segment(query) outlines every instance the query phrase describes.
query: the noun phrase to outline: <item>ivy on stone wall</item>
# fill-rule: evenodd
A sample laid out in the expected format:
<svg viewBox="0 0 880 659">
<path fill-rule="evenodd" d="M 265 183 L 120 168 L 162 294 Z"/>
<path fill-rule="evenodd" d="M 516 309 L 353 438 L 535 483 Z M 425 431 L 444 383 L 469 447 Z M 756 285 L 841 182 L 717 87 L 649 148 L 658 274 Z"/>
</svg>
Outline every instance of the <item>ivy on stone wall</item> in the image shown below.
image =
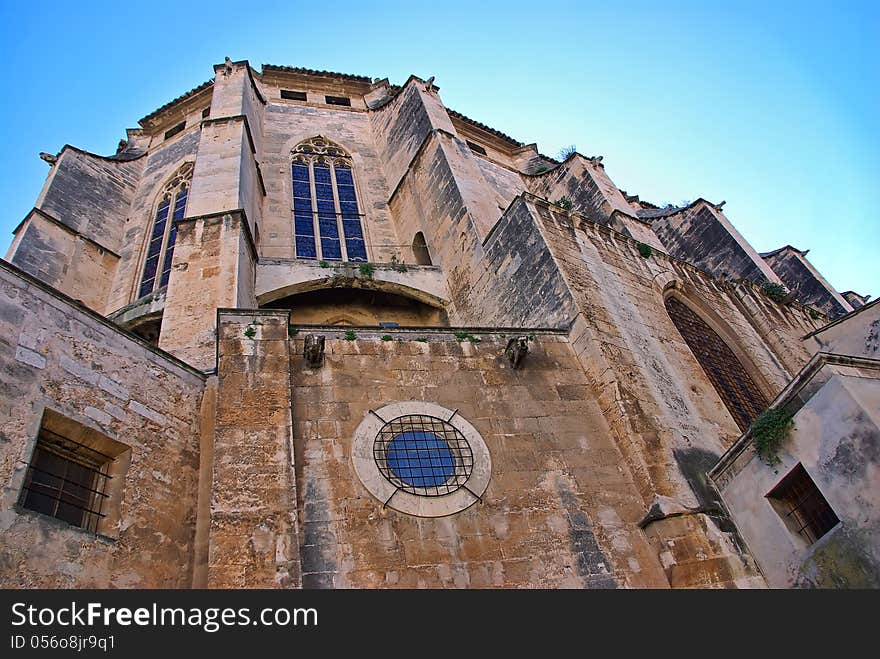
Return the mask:
<svg viewBox="0 0 880 659">
<path fill-rule="evenodd" d="M 780 462 L 777 452 L 780 445 L 787 437 L 794 424 L 792 417 L 782 409 L 774 408 L 765 410 L 760 416 L 753 421 L 750 428 L 753 442 L 759 455 L 768 466 L 774 466 Z"/>
</svg>

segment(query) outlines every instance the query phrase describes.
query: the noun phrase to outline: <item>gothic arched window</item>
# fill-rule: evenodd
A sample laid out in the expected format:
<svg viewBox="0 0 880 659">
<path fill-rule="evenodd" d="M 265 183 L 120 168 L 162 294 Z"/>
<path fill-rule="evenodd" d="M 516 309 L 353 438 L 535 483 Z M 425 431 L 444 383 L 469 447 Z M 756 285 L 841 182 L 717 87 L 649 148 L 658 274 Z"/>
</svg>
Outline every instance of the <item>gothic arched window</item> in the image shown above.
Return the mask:
<svg viewBox="0 0 880 659">
<path fill-rule="evenodd" d="M 297 258 L 333 261 L 367 261 L 367 255 L 362 222 L 356 194 L 350 156 L 341 148 L 320 135 L 300 143 L 293 149 L 291 166 L 292 178 L 295 252 Z"/>
<path fill-rule="evenodd" d="M 169 279 L 177 230 L 175 222 L 184 217 L 193 168 L 193 163 L 187 163 L 181 167 L 164 187 L 161 194 L 148 244 L 141 281 L 137 298 L 139 298 L 167 285 Z"/>
<path fill-rule="evenodd" d="M 673 297 L 668 297 L 665 302 L 666 308 L 672 320 L 741 430 L 745 431 L 751 423 L 768 405 L 767 400 L 731 349 L 714 330 L 686 305 Z"/>
</svg>

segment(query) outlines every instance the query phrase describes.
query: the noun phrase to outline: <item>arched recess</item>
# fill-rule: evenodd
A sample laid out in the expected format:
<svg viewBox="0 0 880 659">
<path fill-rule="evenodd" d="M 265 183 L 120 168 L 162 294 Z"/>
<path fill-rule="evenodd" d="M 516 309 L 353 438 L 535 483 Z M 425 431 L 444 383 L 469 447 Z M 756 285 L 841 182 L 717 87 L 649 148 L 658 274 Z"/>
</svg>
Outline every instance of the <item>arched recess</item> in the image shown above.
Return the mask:
<svg viewBox="0 0 880 659">
<path fill-rule="evenodd" d="M 434 306 L 400 292 L 375 288 L 364 288 L 344 286 L 335 286 L 300 291 L 275 300 L 260 307 L 291 310 L 291 324 L 381 326 L 448 326 L 448 320 L 443 307 Z"/>
<path fill-rule="evenodd" d="M 759 384 L 760 380 L 753 366 L 747 367 L 744 360 L 731 345 L 730 339 L 725 340 L 707 321 L 703 314 L 699 314 L 681 298 L 675 295 L 667 295 L 663 302 L 672 321 L 695 357 L 741 431 L 747 430 L 751 423 L 768 406 L 769 400 Z"/>
<path fill-rule="evenodd" d="M 432 261 L 427 246 L 423 232 L 420 231 L 415 234 L 412 245 L 412 249 L 415 263 L 418 265 L 432 266 Z"/>
</svg>

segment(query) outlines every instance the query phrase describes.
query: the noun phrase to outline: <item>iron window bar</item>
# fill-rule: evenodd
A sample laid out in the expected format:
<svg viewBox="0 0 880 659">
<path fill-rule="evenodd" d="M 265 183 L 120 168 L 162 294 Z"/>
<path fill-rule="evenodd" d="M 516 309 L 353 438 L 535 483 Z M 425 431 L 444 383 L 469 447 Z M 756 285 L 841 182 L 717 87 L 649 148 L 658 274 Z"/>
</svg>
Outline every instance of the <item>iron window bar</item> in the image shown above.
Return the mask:
<svg viewBox="0 0 880 659">
<path fill-rule="evenodd" d="M 94 448 L 63 436 L 45 428 L 40 429 L 41 439 L 46 435 L 50 435 L 57 439 L 52 442 L 53 446 L 57 446 L 73 455 L 78 455 L 81 460 L 83 456 L 79 456 L 76 452 L 76 449 L 71 450 L 66 448 L 66 444 L 73 444 L 78 448 L 82 448 L 95 454 L 102 458 L 101 462 L 115 461 L 117 459 Z"/>
<path fill-rule="evenodd" d="M 111 476 L 106 471 L 108 465 L 116 459 L 98 450 L 64 436 L 42 427 L 31 460 L 27 465 L 25 480 L 19 495 L 19 505 L 30 510 L 56 518 L 96 534 L 98 522 L 107 516 L 101 511 L 104 500 L 110 497 L 104 490 Z M 63 474 L 37 463 L 47 461 L 51 466 L 60 468 Z"/>
<path fill-rule="evenodd" d="M 428 415 L 405 415 L 386 422 L 377 435 L 373 447 L 374 458 L 381 474 L 396 488 L 388 501 L 400 490 L 419 496 L 441 496 L 449 494 L 464 486 L 473 471 L 474 463 L 473 452 L 467 440 L 455 426 L 442 419 Z"/>
</svg>

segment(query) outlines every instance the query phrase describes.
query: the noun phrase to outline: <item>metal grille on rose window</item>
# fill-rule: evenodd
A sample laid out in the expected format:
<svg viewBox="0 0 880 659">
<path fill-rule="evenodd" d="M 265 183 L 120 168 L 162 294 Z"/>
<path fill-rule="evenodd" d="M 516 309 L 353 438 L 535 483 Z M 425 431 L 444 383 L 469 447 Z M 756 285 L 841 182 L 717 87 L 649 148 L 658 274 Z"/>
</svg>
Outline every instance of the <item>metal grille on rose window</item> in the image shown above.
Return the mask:
<svg viewBox="0 0 880 659">
<path fill-rule="evenodd" d="M 441 419 L 426 415 L 405 415 L 387 422 L 379 432 L 374 443 L 374 456 L 381 474 L 400 490 L 422 496 L 440 496 L 452 493 L 464 485 L 473 470 L 474 460 L 472 450 L 466 439 L 456 427 Z"/>
</svg>

